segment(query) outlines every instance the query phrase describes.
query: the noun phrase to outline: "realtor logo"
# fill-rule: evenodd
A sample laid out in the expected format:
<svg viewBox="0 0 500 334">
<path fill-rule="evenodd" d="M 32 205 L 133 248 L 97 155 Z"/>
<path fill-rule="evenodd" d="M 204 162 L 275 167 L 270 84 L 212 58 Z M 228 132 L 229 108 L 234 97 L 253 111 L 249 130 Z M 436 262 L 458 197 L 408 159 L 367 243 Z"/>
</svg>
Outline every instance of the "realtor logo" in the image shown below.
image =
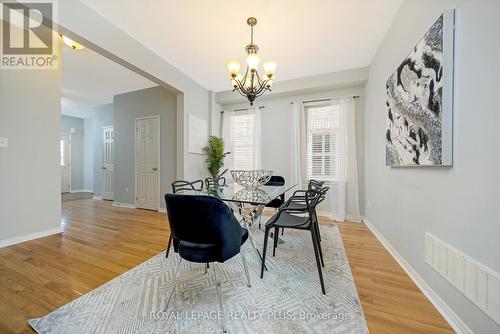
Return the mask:
<svg viewBox="0 0 500 334">
<path fill-rule="evenodd" d="M 0 69 L 57 69 L 58 64 L 57 57 L 57 38 L 54 38 L 53 21 L 54 15 L 54 3 L 49 1 L 39 2 L 2 1 L 0 5 L 1 12 L 2 26 L 1 58 L 0 65 Z"/>
</svg>

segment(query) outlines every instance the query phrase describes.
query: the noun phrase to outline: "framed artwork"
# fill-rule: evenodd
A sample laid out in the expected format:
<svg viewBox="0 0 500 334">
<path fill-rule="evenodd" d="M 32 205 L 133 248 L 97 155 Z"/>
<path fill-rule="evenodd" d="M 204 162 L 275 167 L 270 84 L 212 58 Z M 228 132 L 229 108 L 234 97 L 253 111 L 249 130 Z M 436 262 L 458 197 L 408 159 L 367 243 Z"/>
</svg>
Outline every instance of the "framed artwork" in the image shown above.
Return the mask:
<svg viewBox="0 0 500 334">
<path fill-rule="evenodd" d="M 394 167 L 399 166 L 452 166 L 452 150 L 453 90 L 454 44 L 454 10 L 448 10 L 441 15 L 396 69 L 386 82 L 387 99 L 386 122 L 387 126 L 385 135 L 386 149 L 386 165 Z"/>
<path fill-rule="evenodd" d="M 189 114 L 188 121 L 188 153 L 203 154 L 202 149 L 207 143 L 208 137 L 208 125 L 207 120 L 204 119 L 191 114 Z"/>
</svg>

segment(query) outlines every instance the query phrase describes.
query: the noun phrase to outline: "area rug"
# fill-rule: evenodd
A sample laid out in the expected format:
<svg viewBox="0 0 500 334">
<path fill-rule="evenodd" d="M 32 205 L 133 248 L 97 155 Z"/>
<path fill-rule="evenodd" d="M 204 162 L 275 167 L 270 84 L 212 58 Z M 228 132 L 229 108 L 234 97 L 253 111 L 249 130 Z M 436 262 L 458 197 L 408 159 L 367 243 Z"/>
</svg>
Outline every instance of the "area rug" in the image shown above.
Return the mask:
<svg viewBox="0 0 500 334">
<path fill-rule="evenodd" d="M 348 334 L 369 333 L 338 229 L 336 225 L 322 225 L 321 230 L 325 266 L 323 272 L 327 295 L 322 295 L 309 231 L 286 230 L 277 249 L 276 256 L 272 258 L 272 242 L 268 243 L 267 269 L 264 279 L 260 279 L 260 261 L 248 241 L 242 247 L 248 263 L 252 287 L 247 287 L 241 259 L 239 255 L 219 266 L 228 329 L 228 333 L 343 333 Z M 183 261 L 175 294 L 168 310 L 164 311 L 167 294 L 170 290 L 175 266 L 178 256 L 172 252 L 168 259 L 161 253 L 94 290 L 52 312 L 45 317 L 29 320 L 29 324 L 39 333 L 221 333 L 221 328 L 216 289 L 212 269 L 205 274 L 203 265 Z M 262 250 L 263 232 L 256 229 L 253 234 L 258 247 Z"/>
</svg>

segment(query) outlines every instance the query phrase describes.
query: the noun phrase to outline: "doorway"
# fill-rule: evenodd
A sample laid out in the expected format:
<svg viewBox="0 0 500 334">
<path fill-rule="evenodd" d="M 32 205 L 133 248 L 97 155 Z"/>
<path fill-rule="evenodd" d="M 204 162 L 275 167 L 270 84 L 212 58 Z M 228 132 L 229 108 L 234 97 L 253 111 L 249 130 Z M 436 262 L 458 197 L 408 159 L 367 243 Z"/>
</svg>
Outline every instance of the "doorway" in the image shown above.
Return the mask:
<svg viewBox="0 0 500 334">
<path fill-rule="evenodd" d="M 102 168 L 101 175 L 102 197 L 105 200 L 113 200 L 114 194 L 114 183 L 113 179 L 114 175 L 114 130 L 113 126 L 106 126 L 102 128 Z"/>
<path fill-rule="evenodd" d="M 153 210 L 159 210 L 160 204 L 160 178 L 159 176 L 160 172 L 159 167 L 160 163 L 159 159 L 160 155 L 160 116 L 153 116 L 145 118 L 137 118 L 135 122 L 136 128 L 135 161 L 135 181 L 136 207 L 139 208 Z"/>
<path fill-rule="evenodd" d="M 70 192 L 71 188 L 71 156 L 70 158 L 71 150 L 70 151 L 71 143 L 71 139 L 70 135 L 66 134 L 62 134 L 60 141 L 60 157 L 61 179 L 61 193 L 66 193 Z"/>
</svg>

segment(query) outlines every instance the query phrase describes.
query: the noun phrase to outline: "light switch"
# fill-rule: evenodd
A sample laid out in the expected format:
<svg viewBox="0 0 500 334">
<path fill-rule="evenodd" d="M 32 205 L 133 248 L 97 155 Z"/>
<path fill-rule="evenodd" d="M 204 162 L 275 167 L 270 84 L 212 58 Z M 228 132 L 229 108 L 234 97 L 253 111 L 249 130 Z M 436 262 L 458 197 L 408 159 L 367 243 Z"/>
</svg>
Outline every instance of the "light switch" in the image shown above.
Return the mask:
<svg viewBox="0 0 500 334">
<path fill-rule="evenodd" d="M 0 147 L 8 147 L 8 138 L 0 138 Z"/>
</svg>

